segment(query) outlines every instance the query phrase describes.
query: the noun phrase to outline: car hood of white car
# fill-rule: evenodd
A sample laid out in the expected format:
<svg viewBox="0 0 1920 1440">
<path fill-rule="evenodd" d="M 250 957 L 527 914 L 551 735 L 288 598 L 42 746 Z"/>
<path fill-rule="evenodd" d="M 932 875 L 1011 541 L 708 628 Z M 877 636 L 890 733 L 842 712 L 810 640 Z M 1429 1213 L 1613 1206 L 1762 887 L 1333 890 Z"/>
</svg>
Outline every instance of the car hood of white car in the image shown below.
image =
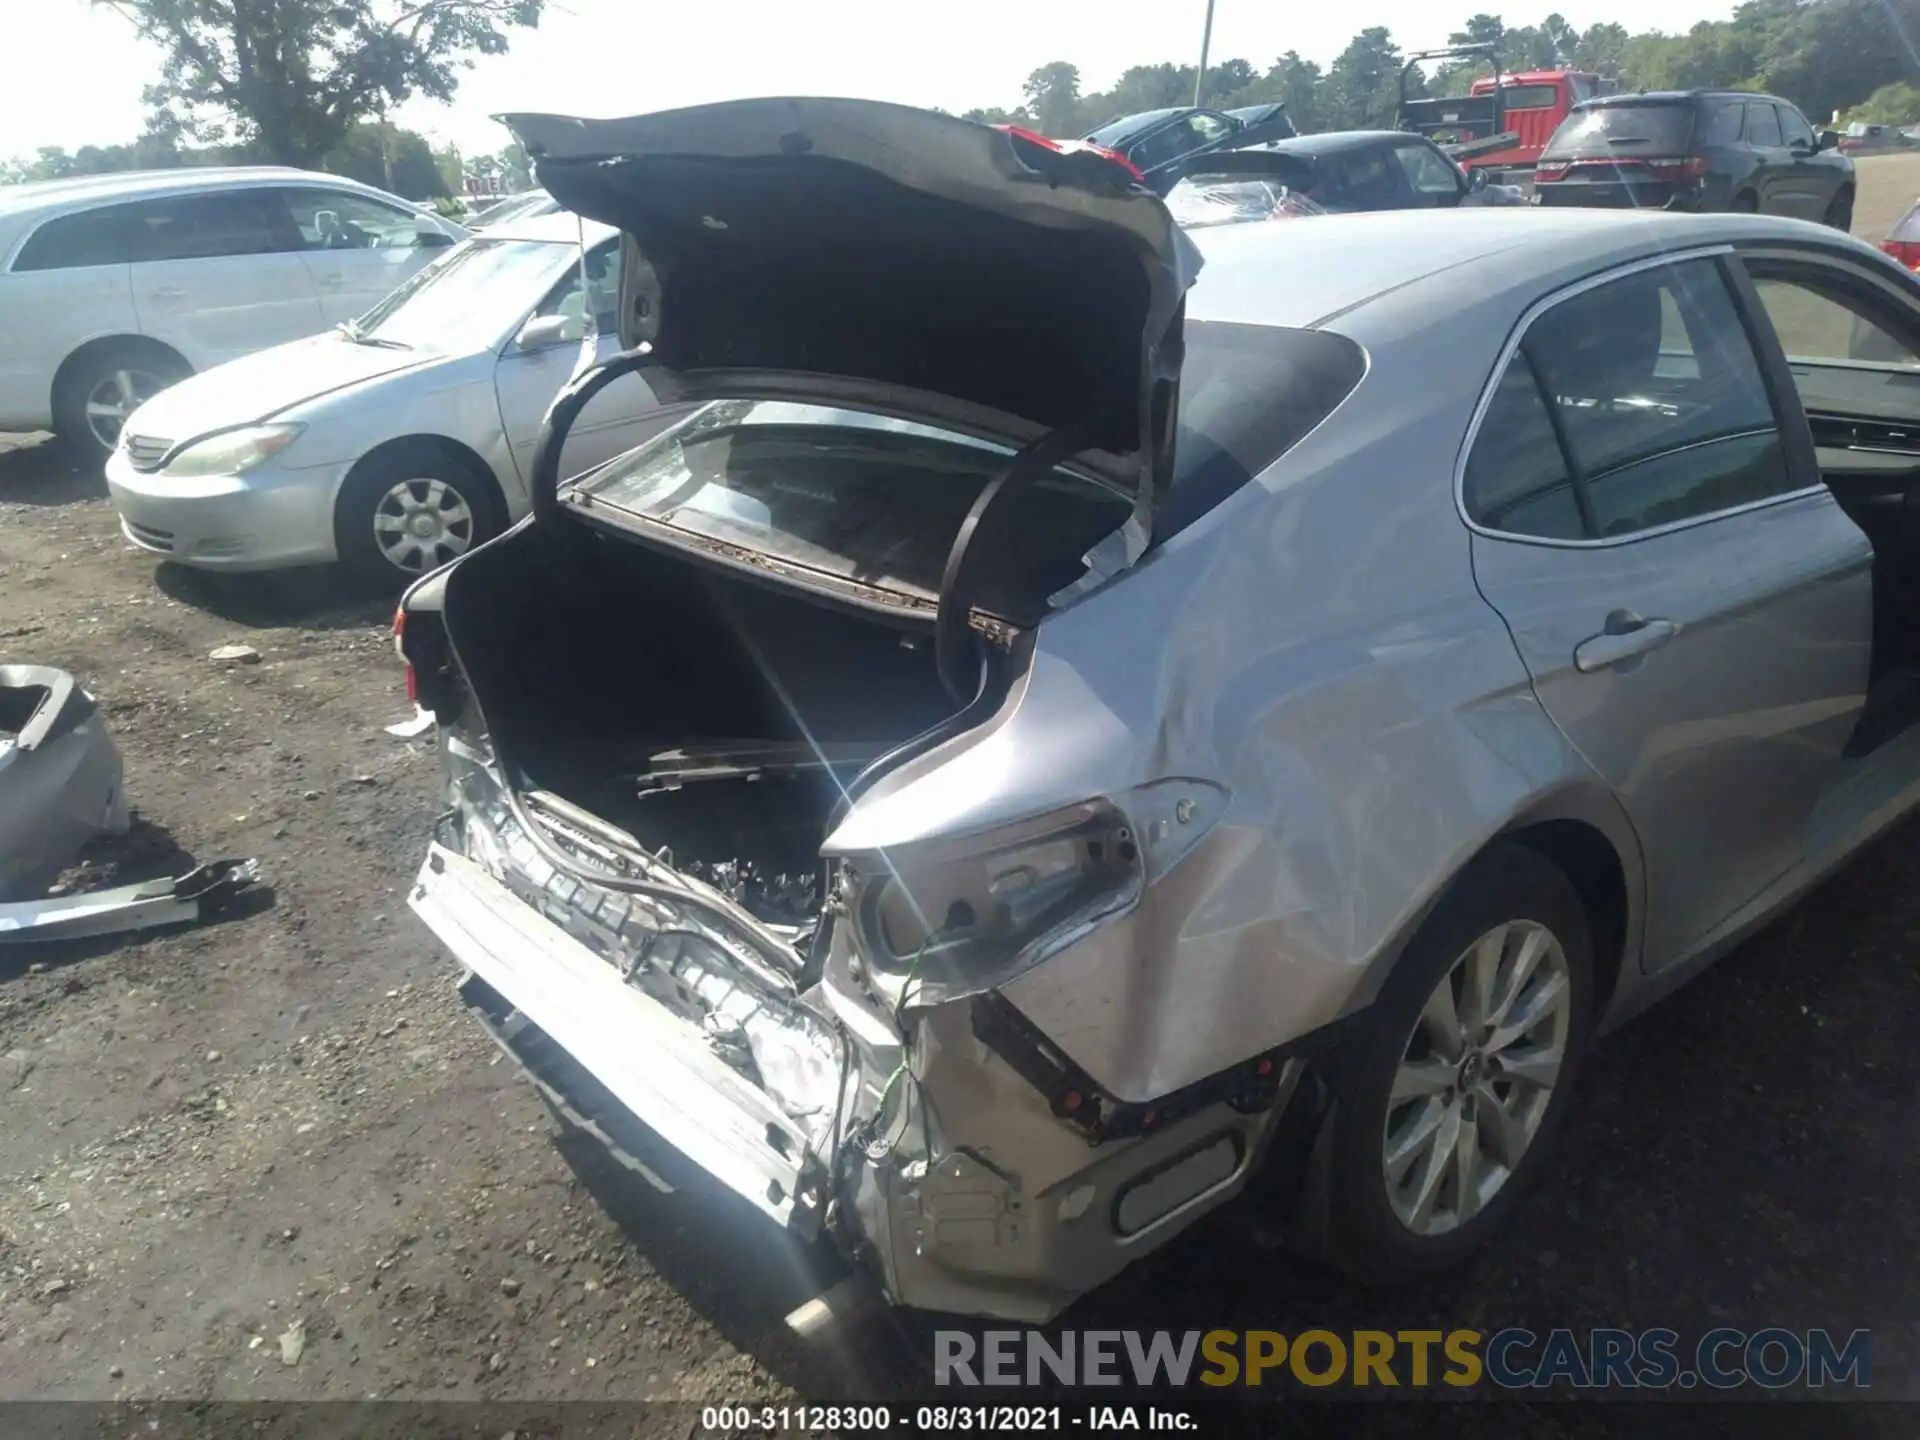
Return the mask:
<svg viewBox="0 0 1920 1440">
<path fill-rule="evenodd" d="M 354 342 L 339 332 L 328 332 L 235 359 L 185 379 L 146 402 L 128 422 L 129 433 L 145 438 L 161 438 L 177 443 L 208 432 L 269 420 L 290 408 L 363 383 L 453 358 L 443 351 L 393 348 Z"/>
</svg>

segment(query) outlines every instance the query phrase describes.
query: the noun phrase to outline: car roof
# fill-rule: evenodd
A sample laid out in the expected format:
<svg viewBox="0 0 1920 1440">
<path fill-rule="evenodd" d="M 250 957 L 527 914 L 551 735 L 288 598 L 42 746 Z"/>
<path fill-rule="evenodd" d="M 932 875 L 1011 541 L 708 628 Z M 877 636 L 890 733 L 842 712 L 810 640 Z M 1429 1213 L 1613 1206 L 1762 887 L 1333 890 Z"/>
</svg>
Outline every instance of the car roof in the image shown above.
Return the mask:
<svg viewBox="0 0 1920 1440">
<path fill-rule="evenodd" d="M 1224 224 L 1188 232 L 1205 259 L 1186 308 L 1191 319 L 1301 328 L 1340 328 L 1338 320 L 1381 303 L 1420 303 L 1441 316 L 1457 318 L 1516 289 L 1542 296 L 1573 279 L 1660 254 L 1747 239 L 1806 242 L 1813 227 L 1779 217 L 1497 206 L 1438 211 L 1415 210 L 1306 217 L 1268 223 Z M 1873 248 L 1831 232 L 1827 243 L 1856 247 L 1873 259 Z"/>
<path fill-rule="evenodd" d="M 1716 89 L 1694 89 L 1627 92 L 1592 98 L 1579 108 L 1598 108 L 1641 103 L 1682 103 L 1703 99 L 1754 99 L 1778 102 L 1778 97 L 1762 92 Z"/>
<path fill-rule="evenodd" d="M 620 233 L 613 227 L 563 210 L 541 215 L 512 218 L 477 232 L 478 238 L 489 240 L 507 240 L 573 244 L 582 239 L 591 247 Z"/>
<path fill-rule="evenodd" d="M 66 207 L 212 189 L 273 184 L 315 184 L 384 196 L 385 192 L 343 176 L 286 167 L 246 166 L 242 167 L 183 167 L 174 169 L 118 172 L 0 186 L 0 216 L 13 217 Z"/>
</svg>

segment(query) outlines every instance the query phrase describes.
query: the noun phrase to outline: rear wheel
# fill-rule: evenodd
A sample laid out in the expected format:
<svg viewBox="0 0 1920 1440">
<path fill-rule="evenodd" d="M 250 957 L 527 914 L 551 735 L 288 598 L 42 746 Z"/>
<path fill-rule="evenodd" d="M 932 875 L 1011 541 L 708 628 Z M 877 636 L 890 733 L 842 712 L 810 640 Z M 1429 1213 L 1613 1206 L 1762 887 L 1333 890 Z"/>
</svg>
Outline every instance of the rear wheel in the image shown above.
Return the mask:
<svg viewBox="0 0 1920 1440">
<path fill-rule="evenodd" d="M 60 378 L 54 399 L 55 432 L 80 458 L 96 463 L 104 462 L 118 444 L 125 422 L 141 404 L 192 372 L 182 359 L 157 344 L 128 341 L 104 345 L 68 364 Z"/>
<path fill-rule="evenodd" d="M 503 507 L 490 477 L 482 477 L 473 466 L 433 444 L 424 442 L 394 446 L 363 459 L 346 480 L 335 507 L 336 548 L 341 561 L 369 584 L 392 590 L 450 562 L 500 532 Z"/>
<path fill-rule="evenodd" d="M 1823 218 L 1825 224 L 1844 233 L 1850 233 L 1853 227 L 1855 192 L 1851 189 L 1844 189 L 1836 195 Z"/>
<path fill-rule="evenodd" d="M 1564 874 L 1537 852 L 1515 845 L 1499 845 L 1463 874 L 1410 946 L 1376 1003 L 1374 1021 L 1344 1068 L 1335 1099 L 1330 1244 L 1333 1259 L 1363 1280 L 1388 1283 L 1426 1276 L 1459 1262 L 1502 1230 L 1521 1190 L 1545 1160 L 1590 1034 L 1593 981 L 1589 931 L 1581 901 Z"/>
</svg>

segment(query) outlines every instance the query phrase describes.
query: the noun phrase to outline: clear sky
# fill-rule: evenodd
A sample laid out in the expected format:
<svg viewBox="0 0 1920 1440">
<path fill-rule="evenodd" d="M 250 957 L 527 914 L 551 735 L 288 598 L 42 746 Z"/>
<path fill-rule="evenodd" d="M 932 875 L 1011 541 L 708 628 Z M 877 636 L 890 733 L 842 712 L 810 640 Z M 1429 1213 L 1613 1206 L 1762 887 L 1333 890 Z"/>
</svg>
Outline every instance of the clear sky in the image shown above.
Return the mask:
<svg viewBox="0 0 1920 1440">
<path fill-rule="evenodd" d="M 416 101 L 396 111 L 393 119 L 468 150 L 497 150 L 509 137 L 487 116 L 503 110 L 544 110 L 591 115 L 630 114 L 747 95 L 811 93 L 862 96 L 962 110 L 978 105 L 1015 105 L 1025 75 L 1055 58 L 1078 64 L 1087 89 L 1105 88 L 1130 64 L 1196 61 L 1207 0 L 562 0 L 549 0 L 547 17 L 535 32 L 516 32 L 510 54 L 477 62 L 451 107 Z M 15 22 L 7 81 L 0 89 L 0 157 L 28 154 L 42 145 L 108 144 L 132 139 L 144 121 L 138 93 L 156 74 L 160 57 L 137 40 L 123 20 L 82 0 L 0 0 Z M 1385 24 L 1405 49 L 1434 47 L 1475 10 L 1499 13 L 1511 24 L 1533 24 L 1557 8 L 1575 26 L 1614 20 L 1631 30 L 1683 31 L 1699 20 L 1730 16 L 1732 0 L 1550 0 L 1522 9 L 1487 0 L 1359 0 L 1351 6 L 1304 0 L 1216 0 L 1212 60 L 1243 56 L 1262 68 L 1289 48 L 1325 65 L 1362 27 Z"/>
</svg>

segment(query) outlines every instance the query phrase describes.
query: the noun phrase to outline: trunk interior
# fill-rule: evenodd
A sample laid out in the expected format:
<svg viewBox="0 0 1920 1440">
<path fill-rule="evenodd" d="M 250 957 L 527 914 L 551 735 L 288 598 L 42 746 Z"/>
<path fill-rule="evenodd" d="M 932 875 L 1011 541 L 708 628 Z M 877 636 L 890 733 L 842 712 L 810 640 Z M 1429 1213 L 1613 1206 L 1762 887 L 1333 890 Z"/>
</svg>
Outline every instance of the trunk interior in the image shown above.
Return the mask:
<svg viewBox="0 0 1920 1440">
<path fill-rule="evenodd" d="M 450 579 L 445 611 L 450 639 L 514 784 L 553 793 L 630 833 L 675 868 L 723 889 L 769 924 L 807 926 L 824 898 L 819 851 L 844 788 L 868 763 L 962 711 L 937 678 L 930 624 L 909 619 L 897 625 L 830 606 L 792 588 L 748 581 L 579 523 L 561 519 L 530 528 L 458 566 Z"/>
</svg>

